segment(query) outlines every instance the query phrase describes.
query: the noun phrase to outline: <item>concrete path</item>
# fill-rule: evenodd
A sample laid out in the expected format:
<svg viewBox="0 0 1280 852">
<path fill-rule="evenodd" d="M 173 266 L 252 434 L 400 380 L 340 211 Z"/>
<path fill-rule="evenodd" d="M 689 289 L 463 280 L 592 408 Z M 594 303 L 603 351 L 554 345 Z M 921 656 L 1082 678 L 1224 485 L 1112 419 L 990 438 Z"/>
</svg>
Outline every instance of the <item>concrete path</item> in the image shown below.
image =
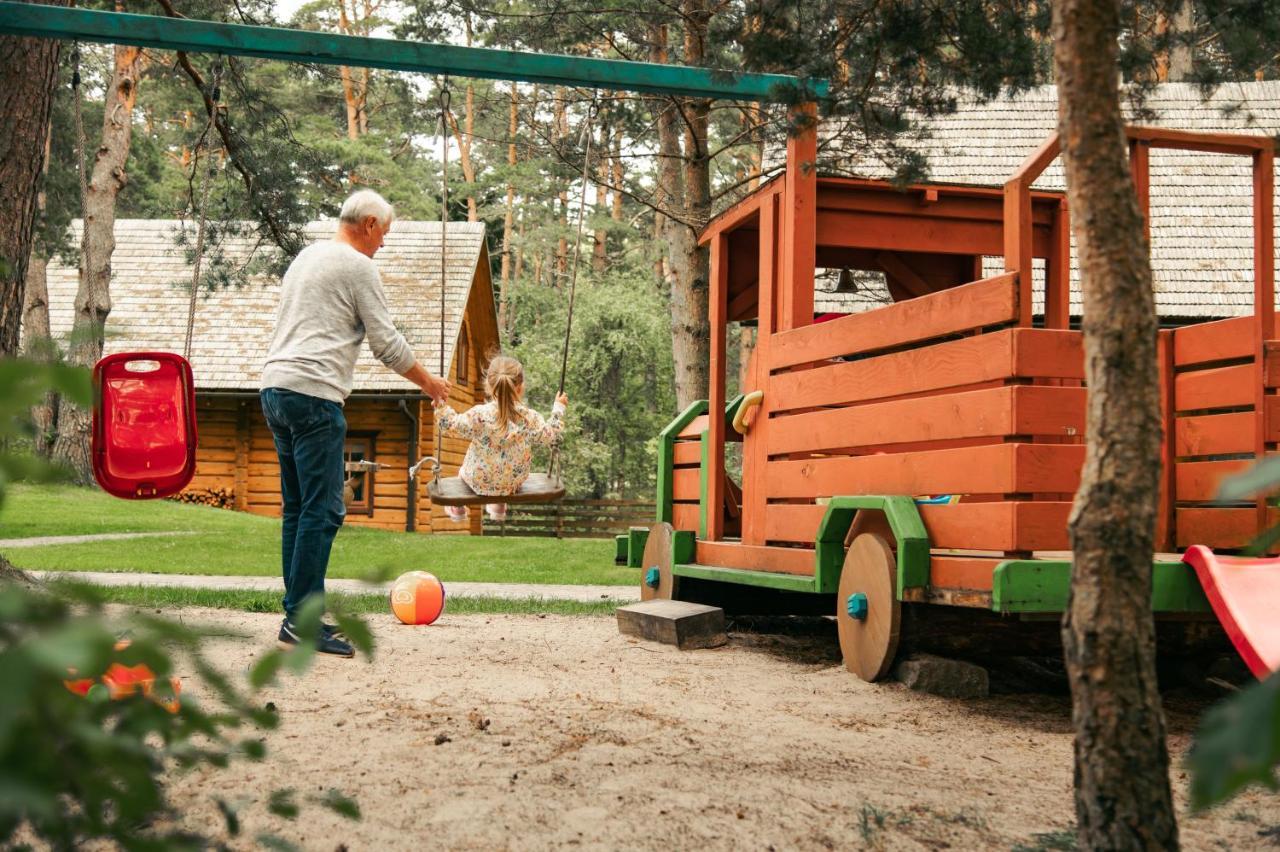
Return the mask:
<svg viewBox="0 0 1280 852">
<path fill-rule="evenodd" d="M 10 549 L 86 543 L 91 542 L 123 540 L 143 538 L 195 535 L 195 531 L 163 531 L 159 532 L 110 533 L 62 536 L 51 536 L 13 539 L 0 539 L 0 552 Z"/>
<path fill-rule="evenodd" d="M 79 572 L 27 571 L 34 576 L 44 580 L 65 579 L 110 586 L 139 586 L 282 591 L 282 581 L 276 577 L 104 572 Z M 602 601 L 631 602 L 639 599 L 638 586 L 576 585 L 557 585 L 469 582 L 446 582 L 446 591 L 452 597 L 495 597 L 513 599 L 537 598 L 586 602 Z M 371 584 L 352 579 L 327 579 L 327 590 L 349 593 L 387 593 L 391 583 Z"/>
</svg>

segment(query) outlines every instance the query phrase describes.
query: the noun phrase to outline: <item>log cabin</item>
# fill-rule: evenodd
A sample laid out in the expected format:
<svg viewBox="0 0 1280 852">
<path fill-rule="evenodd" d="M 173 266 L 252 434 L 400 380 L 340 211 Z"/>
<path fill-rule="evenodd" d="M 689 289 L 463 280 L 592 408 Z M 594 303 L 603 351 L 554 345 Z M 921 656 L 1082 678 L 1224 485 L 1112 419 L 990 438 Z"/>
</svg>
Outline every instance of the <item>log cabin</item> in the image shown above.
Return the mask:
<svg viewBox="0 0 1280 852">
<path fill-rule="evenodd" d="M 190 361 L 195 375 L 199 436 L 196 473 L 182 498 L 269 516 L 280 515 L 279 469 L 273 442 L 258 401 L 259 379 L 274 326 L 280 279 L 265 273 L 252 273 L 247 286 L 201 294 L 197 304 Z M 441 226 L 435 222 L 396 221 L 376 259 L 393 319 L 426 369 L 438 374 L 444 366 L 453 385 L 452 404 L 461 411 L 483 397 L 480 380 L 484 357 L 500 343 L 484 224 L 457 222 L 448 224 L 443 334 L 440 290 Z M 390 469 L 354 477 L 346 524 L 404 531 L 481 533 L 480 512 L 465 525 L 448 522 L 442 508 L 432 506 L 422 483 L 410 494 L 407 467 L 434 449 L 432 406 L 416 387 L 375 360 L 365 346 L 356 365 L 353 390 L 344 411 L 348 424 L 346 454 L 349 460 L 367 459 L 390 465 Z M 124 220 L 116 222 L 111 291 L 113 307 L 107 322 L 105 354 L 127 351 L 182 351 L 185 338 L 191 270 L 186 251 L 175 241 L 184 224 L 177 220 Z M 71 330 L 78 275 L 77 267 L 52 261 L 48 268 L 50 324 L 56 338 Z M 220 245 L 221 263 L 251 269 L 263 267 L 267 251 L 246 227 L 244 236 L 228 235 Z M 468 443 L 446 437 L 443 449 L 444 473 L 455 475 Z M 305 229 L 309 241 L 332 236 L 334 222 L 314 222 Z"/>
</svg>

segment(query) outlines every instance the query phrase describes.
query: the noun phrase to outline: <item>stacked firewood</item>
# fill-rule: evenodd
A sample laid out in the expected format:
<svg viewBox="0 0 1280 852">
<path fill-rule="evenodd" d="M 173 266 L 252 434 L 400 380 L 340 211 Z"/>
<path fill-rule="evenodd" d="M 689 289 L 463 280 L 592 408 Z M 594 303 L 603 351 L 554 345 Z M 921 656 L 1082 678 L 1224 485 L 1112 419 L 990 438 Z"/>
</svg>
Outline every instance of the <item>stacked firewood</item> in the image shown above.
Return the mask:
<svg viewBox="0 0 1280 852">
<path fill-rule="evenodd" d="M 227 488 L 206 488 L 204 489 L 188 490 L 169 498 L 177 502 L 211 506 L 217 508 L 234 508 L 234 495 L 232 490 Z"/>
</svg>

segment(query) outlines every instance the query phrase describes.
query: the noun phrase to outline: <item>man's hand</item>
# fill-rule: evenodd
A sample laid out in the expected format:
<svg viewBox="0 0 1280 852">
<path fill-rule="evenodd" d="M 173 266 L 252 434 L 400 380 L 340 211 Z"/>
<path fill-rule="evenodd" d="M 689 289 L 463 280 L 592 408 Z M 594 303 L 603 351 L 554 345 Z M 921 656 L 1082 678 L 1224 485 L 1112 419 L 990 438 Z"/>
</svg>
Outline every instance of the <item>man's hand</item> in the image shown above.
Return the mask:
<svg viewBox="0 0 1280 852">
<path fill-rule="evenodd" d="M 434 404 L 442 404 L 446 402 L 451 388 L 450 384 L 447 380 L 435 376 L 428 373 L 419 385 L 423 392 L 430 396 Z"/>
<path fill-rule="evenodd" d="M 410 369 L 400 375 L 416 385 L 426 394 L 431 397 L 433 403 L 439 404 L 447 401 L 451 386 L 447 380 L 433 375 L 426 370 L 418 361 Z"/>
</svg>

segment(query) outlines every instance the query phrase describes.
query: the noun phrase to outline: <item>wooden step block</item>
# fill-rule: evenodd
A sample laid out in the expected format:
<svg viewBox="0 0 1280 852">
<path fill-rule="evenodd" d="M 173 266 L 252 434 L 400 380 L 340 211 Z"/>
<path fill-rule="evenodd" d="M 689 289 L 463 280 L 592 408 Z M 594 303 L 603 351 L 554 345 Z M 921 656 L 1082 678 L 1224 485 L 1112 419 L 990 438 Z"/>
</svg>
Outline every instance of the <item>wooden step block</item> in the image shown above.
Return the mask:
<svg viewBox="0 0 1280 852">
<path fill-rule="evenodd" d="M 675 600 L 660 599 L 642 602 L 621 607 L 617 611 L 617 620 L 620 633 L 673 645 L 683 650 L 719 647 L 727 642 L 724 612 L 721 608 Z"/>
</svg>

